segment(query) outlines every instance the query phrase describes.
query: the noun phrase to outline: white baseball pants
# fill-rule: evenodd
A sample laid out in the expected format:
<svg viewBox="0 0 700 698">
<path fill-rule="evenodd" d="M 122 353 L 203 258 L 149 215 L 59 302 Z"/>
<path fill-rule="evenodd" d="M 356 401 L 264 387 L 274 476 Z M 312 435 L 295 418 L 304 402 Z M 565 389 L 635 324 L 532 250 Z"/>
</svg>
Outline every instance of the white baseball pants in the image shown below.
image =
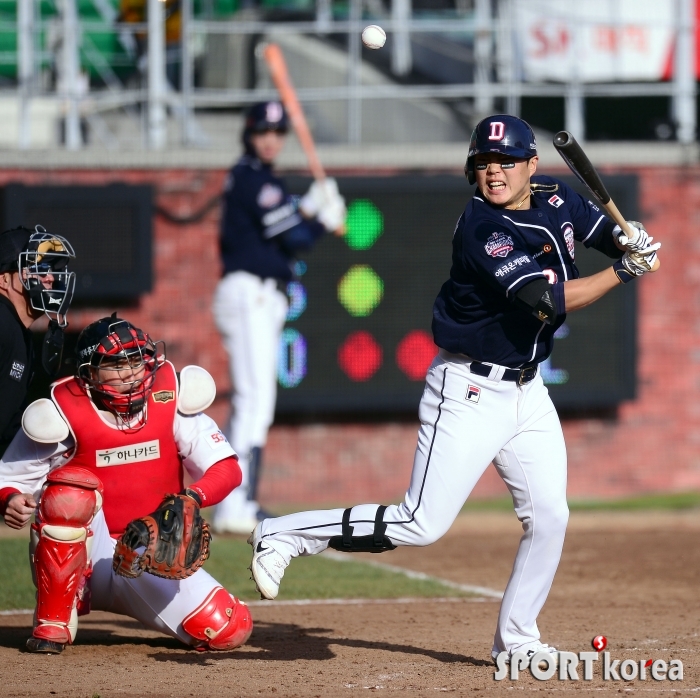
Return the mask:
<svg viewBox="0 0 700 698">
<path fill-rule="evenodd" d="M 568 517 L 566 498 L 566 451 L 559 419 L 540 375 L 524 386 L 498 379 L 502 372 L 493 367 L 493 380 L 470 373 L 469 358 L 441 351 L 428 371 L 425 390 L 419 407 L 420 427 L 410 485 L 402 504 L 387 507 L 383 519 L 387 524 L 386 535 L 394 545 L 426 546 L 445 535 L 480 477 L 492 460 L 513 497 L 514 508 L 524 530 L 501 606 L 494 642 L 495 651 L 525 651 L 540 638 L 536 619 L 548 595 L 560 559 Z M 288 560 L 296 556 L 315 554 L 327 549 L 329 538 L 342 535 L 342 509 L 298 513 L 264 521 L 261 530 L 264 540 Z M 353 507 L 350 517 L 354 537 L 373 534 L 377 504 L 366 504 Z"/>
<path fill-rule="evenodd" d="M 255 517 L 258 503 L 248 501 L 248 458 L 251 448 L 264 446 L 274 417 L 277 385 L 277 366 L 280 337 L 285 322 L 288 306 L 287 296 L 279 291 L 274 279 L 264 279 L 244 271 L 228 273 L 219 283 L 214 296 L 213 310 L 215 321 L 228 355 L 232 387 L 231 414 L 227 436 L 238 456 L 242 474 L 242 484 L 217 506 L 216 519 L 237 519 Z"/>
<path fill-rule="evenodd" d="M 110 537 L 102 510 L 96 516 L 90 527 L 93 532 L 92 555 L 93 572 L 90 579 L 91 609 L 111 612 L 134 618 L 148 627 L 178 639 L 189 646 L 196 641 L 182 629 L 181 622 L 203 602 L 210 592 L 221 585 L 210 575 L 201 568 L 185 580 L 169 580 L 146 573 L 134 579 L 118 576 L 111 569 L 116 540 Z"/>
</svg>

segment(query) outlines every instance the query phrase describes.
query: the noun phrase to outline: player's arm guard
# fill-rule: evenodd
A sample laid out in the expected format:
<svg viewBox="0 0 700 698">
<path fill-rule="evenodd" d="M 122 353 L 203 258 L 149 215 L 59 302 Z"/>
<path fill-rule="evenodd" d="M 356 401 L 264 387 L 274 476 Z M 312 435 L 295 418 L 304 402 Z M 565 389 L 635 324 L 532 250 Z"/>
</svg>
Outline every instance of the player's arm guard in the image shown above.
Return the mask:
<svg viewBox="0 0 700 698">
<path fill-rule="evenodd" d="M 558 313 L 557 304 L 550 283 L 545 279 L 537 279 L 522 287 L 515 295 L 515 301 L 516 305 L 529 312 L 541 321 L 551 325 L 555 323 Z"/>
<path fill-rule="evenodd" d="M 201 518 L 197 493 L 185 489 L 185 493 L 167 496 L 153 514 L 131 521 L 116 546 L 113 558 L 113 569 L 117 575 L 132 578 L 138 577 L 145 571 L 156 576 L 171 579 L 186 579 L 200 568 L 209 556 L 211 536 L 208 524 Z M 144 547 L 143 553 L 137 552 Z"/>
</svg>

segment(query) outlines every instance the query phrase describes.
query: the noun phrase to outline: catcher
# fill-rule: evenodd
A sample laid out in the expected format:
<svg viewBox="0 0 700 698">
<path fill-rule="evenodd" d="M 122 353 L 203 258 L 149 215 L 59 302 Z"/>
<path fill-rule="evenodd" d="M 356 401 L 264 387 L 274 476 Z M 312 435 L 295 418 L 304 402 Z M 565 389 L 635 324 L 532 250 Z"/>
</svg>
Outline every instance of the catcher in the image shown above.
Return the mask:
<svg viewBox="0 0 700 698">
<path fill-rule="evenodd" d="M 203 368 L 188 365 L 178 374 L 165 357 L 165 347 L 114 313 L 87 326 L 77 340 L 77 375 L 53 383 L 50 400 L 43 398 L 31 404 L 23 414 L 22 427 L 0 461 L 0 509 L 7 525 L 18 530 L 28 523 L 33 513 L 30 549 L 37 599 L 34 630 L 26 645 L 30 652 L 59 653 L 75 640 L 79 617 L 94 609 L 126 615 L 200 650 L 231 650 L 247 641 L 253 625 L 249 609 L 200 567 L 209 554 L 209 529 L 199 514 L 199 506 L 216 504 L 242 482 L 236 455 L 213 421 L 202 413 L 215 398 L 215 382 Z"/>
</svg>

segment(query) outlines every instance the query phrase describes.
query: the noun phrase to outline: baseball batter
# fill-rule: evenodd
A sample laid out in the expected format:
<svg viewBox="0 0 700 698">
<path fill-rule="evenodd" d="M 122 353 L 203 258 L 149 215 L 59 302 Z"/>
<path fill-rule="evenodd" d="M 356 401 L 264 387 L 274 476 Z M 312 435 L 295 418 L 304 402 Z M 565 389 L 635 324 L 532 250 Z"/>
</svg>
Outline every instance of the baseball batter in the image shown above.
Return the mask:
<svg viewBox="0 0 700 698">
<path fill-rule="evenodd" d="M 185 579 L 165 579 L 147 573 L 133 579 L 114 574 L 112 562 L 116 542 L 130 522 L 153 511 L 168 493 L 183 492 L 200 506 L 216 504 L 240 483 L 241 475 L 234 452 L 213 421 L 201 413 L 215 398 L 215 385 L 209 373 L 196 366 L 185 366 L 179 374 L 165 358 L 164 347 L 156 345 L 146 333 L 114 315 L 85 327 L 77 342 L 77 375 L 53 383 L 50 399 L 40 399 L 29 406 L 23 415 L 22 427 L 0 462 L 0 510 L 8 527 L 19 529 L 26 525 L 36 510 L 36 520 L 31 529 L 31 557 L 37 596 L 35 627 L 26 647 L 33 652 L 58 653 L 75 640 L 79 617 L 93 608 L 126 615 L 198 649 L 229 650 L 245 642 L 253 629 L 249 610 L 201 568 Z"/>
<path fill-rule="evenodd" d="M 338 510 L 304 512 L 261 522 L 248 540 L 253 545 L 252 575 L 263 598 L 275 599 L 285 568 L 294 557 L 319 553 L 329 547 L 342 551 L 382 552 L 400 545 L 426 546 L 445 534 L 485 469 L 492 461 L 510 491 L 523 533 L 500 609 L 492 651 L 494 659 L 500 652 L 558 652 L 540 641 L 537 618 L 549 592 L 560 558 L 568 517 L 566 497 L 566 450 L 559 420 L 537 366 L 551 354 L 554 333 L 568 313 L 594 302 L 611 290 L 650 271 L 658 247 L 637 222 L 634 239 L 628 239 L 597 207 L 554 178 L 535 175 L 538 159 L 534 134 L 526 122 L 508 115 L 494 115 L 480 122 L 472 134 L 465 172 L 477 189 L 454 230 L 451 273 L 434 304 L 433 333 L 439 352 L 429 369 L 418 415 L 421 423 L 410 486 L 401 505 L 366 504 Z M 581 279 L 573 260 L 575 239 L 615 260 L 610 268 Z"/>
<path fill-rule="evenodd" d="M 315 183 L 300 201 L 288 195 L 284 183 L 273 171 L 273 164 L 283 148 L 289 120 L 280 101 L 271 101 L 254 105 L 247 114 L 243 138 L 245 153 L 230 172 L 225 188 L 220 243 L 224 274 L 217 288 L 213 307 L 215 320 L 228 354 L 232 386 L 230 419 L 227 435 L 239 455 L 243 484 L 217 507 L 212 524 L 217 531 L 249 534 L 265 514 L 261 513 L 257 498 L 263 451 L 274 415 L 276 396 L 278 347 L 288 308 L 286 288 L 293 275 L 293 266 L 296 254 L 311 247 L 321 235 L 341 229 L 345 219 L 345 205 L 332 178 Z"/>
</svg>

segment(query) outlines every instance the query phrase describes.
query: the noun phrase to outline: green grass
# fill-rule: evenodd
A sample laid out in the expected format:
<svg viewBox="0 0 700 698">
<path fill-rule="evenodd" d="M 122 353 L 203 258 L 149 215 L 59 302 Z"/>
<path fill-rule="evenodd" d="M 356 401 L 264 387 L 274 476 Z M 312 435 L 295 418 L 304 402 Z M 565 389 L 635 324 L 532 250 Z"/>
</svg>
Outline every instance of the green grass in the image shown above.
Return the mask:
<svg viewBox="0 0 700 698">
<path fill-rule="evenodd" d="M 700 507 L 700 492 L 685 492 L 669 494 L 646 494 L 633 497 L 605 500 L 599 499 L 569 500 L 569 507 L 571 511 L 621 511 L 644 510 L 680 510 L 691 509 Z M 513 507 L 510 495 L 496 498 L 480 500 L 468 500 L 462 511 L 465 512 L 512 511 Z"/>
<path fill-rule="evenodd" d="M 320 598 L 382 598 L 465 596 L 465 594 L 436 582 L 409 579 L 403 575 L 378 569 L 359 562 L 341 562 L 314 556 L 295 560 L 286 571 L 279 599 Z M 34 608 L 34 591 L 29 566 L 26 541 L 22 539 L 0 539 L 0 610 Z M 259 599 L 247 568 L 250 562 L 251 547 L 241 539 L 218 536 L 213 543 L 211 556 L 204 568 L 230 591 L 243 600 Z"/>
<path fill-rule="evenodd" d="M 286 572 L 278 599 L 320 598 L 380 598 L 458 596 L 462 593 L 436 582 L 413 580 L 400 574 L 375 568 L 358 561 L 340 562 L 319 556 L 296 559 Z M 0 610 L 33 608 L 35 595 L 28 562 L 27 539 L 6 538 L 0 540 Z M 223 585 L 243 600 L 259 599 L 247 568 L 250 562 L 250 546 L 239 538 L 217 536 L 212 546 L 212 554 L 204 568 Z M 687 492 L 672 494 L 652 494 L 612 500 L 575 500 L 568 502 L 572 511 L 686 510 L 700 507 L 700 492 Z M 467 501 L 463 512 L 512 511 L 512 502 L 509 496 L 491 499 Z M 390 555 L 379 559 L 391 563 Z"/>
<path fill-rule="evenodd" d="M 0 539 L 0 610 L 33 608 L 35 603 L 35 589 L 32 582 L 29 562 L 28 539 Z"/>
</svg>

